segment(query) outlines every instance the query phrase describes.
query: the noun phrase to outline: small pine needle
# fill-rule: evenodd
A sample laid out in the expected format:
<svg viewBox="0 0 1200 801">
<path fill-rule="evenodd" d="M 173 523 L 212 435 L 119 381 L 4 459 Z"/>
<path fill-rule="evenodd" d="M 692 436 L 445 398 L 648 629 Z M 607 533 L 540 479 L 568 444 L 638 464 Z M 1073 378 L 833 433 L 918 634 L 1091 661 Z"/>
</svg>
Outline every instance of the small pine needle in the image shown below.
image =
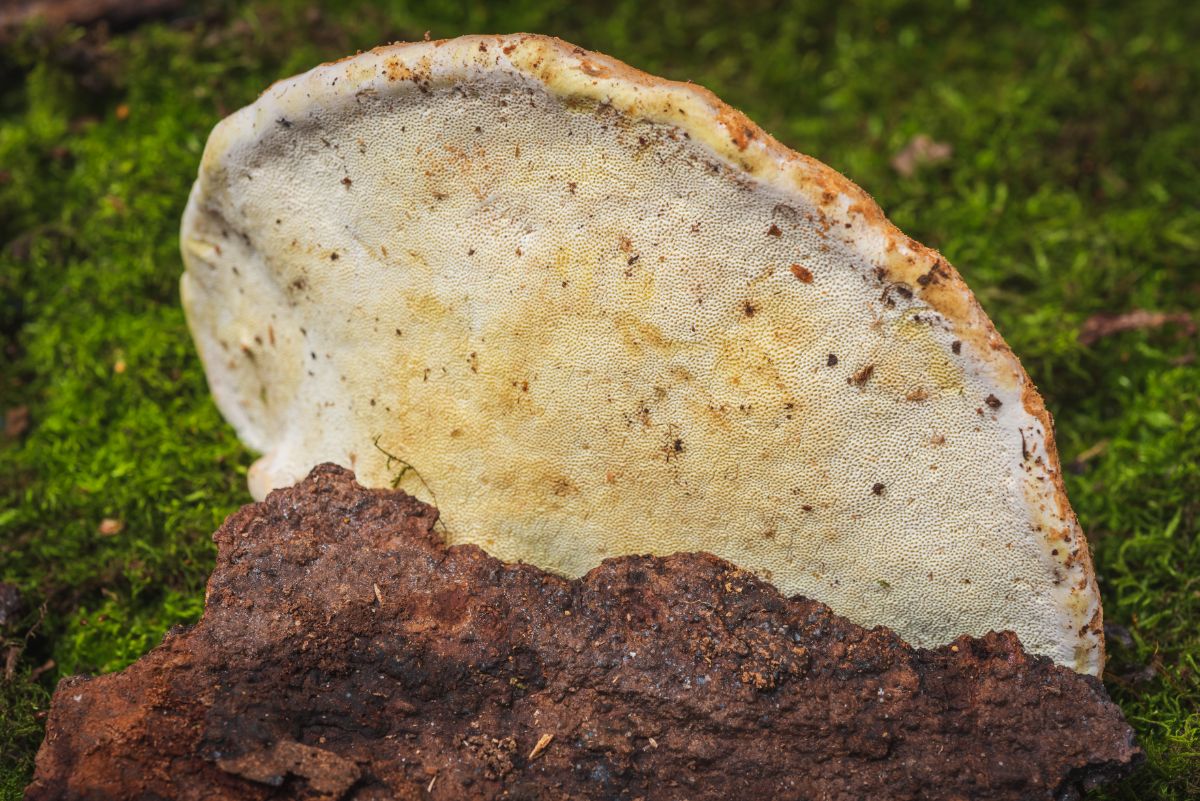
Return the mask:
<svg viewBox="0 0 1200 801">
<path fill-rule="evenodd" d="M 528 760 L 532 761 L 542 754 L 554 738 L 554 734 L 548 733 L 541 736 L 529 754 Z"/>
</svg>

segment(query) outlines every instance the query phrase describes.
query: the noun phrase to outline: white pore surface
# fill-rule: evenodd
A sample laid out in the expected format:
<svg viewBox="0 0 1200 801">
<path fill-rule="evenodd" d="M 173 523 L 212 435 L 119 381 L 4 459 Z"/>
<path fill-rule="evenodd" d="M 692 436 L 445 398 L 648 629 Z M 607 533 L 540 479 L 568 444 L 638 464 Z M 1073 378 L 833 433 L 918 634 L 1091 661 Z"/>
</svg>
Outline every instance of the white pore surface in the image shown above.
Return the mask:
<svg viewBox="0 0 1200 801">
<path fill-rule="evenodd" d="M 505 63 L 442 80 L 394 80 L 373 52 L 359 80 L 341 63 L 278 85 L 214 134 L 184 222 L 184 303 L 218 403 L 245 441 L 265 454 L 250 476 L 255 496 L 296 481 L 324 460 L 352 467 L 367 486 L 399 486 L 437 505 L 451 543 L 477 543 L 496 556 L 576 576 L 615 555 L 707 550 L 771 579 L 783 592 L 809 595 L 862 625 L 885 624 L 916 645 L 930 646 L 995 629 L 1016 630 L 1026 647 L 1077 669 L 1097 673 L 1101 658 L 1079 630 L 1082 613 L 1065 593 L 1063 561 L 1052 556 L 1028 487 L 1021 437 L 1047 435 L 1023 406 L 1020 383 L 994 378 L 955 325 L 908 293 L 889 290 L 860 248 L 827 230 L 829 223 L 805 197 L 745 175 L 680 126 L 636 118 L 607 105 L 567 98 Z"/>
</svg>

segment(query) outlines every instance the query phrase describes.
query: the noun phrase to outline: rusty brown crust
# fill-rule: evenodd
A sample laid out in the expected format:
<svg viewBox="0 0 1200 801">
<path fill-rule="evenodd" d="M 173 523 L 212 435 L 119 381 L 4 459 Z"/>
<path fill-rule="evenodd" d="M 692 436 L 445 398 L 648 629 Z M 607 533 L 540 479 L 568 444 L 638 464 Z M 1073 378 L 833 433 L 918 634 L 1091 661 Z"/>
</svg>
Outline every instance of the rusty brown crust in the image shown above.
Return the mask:
<svg viewBox="0 0 1200 801">
<path fill-rule="evenodd" d="M 910 648 L 886 629 L 865 630 L 802 598 L 784 599 L 769 585 L 706 553 L 612 559 L 575 582 L 493 559 L 475 546 L 444 547 L 435 531 L 436 511 L 400 492 L 362 489 L 347 470 L 323 464 L 302 483 L 234 513 L 214 536 L 220 549 L 201 622 L 168 634 L 161 646 L 120 674 L 64 679 L 56 693 L 28 801 L 56 799 L 518 799 L 616 798 L 669 799 L 1053 799 L 1123 774 L 1142 757 L 1128 726 L 1097 680 L 1024 654 L 1012 634 L 993 634 L 928 651 Z"/>
</svg>

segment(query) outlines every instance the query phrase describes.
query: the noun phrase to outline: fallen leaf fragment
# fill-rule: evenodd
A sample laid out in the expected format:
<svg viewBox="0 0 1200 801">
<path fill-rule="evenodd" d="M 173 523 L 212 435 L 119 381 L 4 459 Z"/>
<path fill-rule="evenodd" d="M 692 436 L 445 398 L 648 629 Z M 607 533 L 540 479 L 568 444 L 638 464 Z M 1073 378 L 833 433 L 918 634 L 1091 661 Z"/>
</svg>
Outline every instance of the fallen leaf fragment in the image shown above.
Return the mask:
<svg viewBox="0 0 1200 801">
<path fill-rule="evenodd" d="M 1097 314 L 1090 317 L 1084 322 L 1077 340 L 1086 347 L 1092 345 L 1101 339 L 1121 332 L 1158 328 L 1168 324 L 1173 324 L 1181 326 L 1185 335 L 1194 335 L 1197 331 L 1197 323 L 1188 313 L 1175 313 L 1155 312 L 1142 309 L 1137 309 L 1130 312 L 1119 314 Z"/>
<path fill-rule="evenodd" d="M 947 161 L 953 156 L 953 147 L 948 143 L 936 141 L 925 134 L 918 134 L 909 141 L 891 160 L 892 167 L 902 176 L 909 177 L 913 175 L 919 167 L 936 165 Z"/>
<path fill-rule="evenodd" d="M 113 536 L 121 532 L 124 527 L 123 521 L 115 518 L 105 518 L 100 523 L 97 529 L 98 533 L 104 536 Z"/>
</svg>

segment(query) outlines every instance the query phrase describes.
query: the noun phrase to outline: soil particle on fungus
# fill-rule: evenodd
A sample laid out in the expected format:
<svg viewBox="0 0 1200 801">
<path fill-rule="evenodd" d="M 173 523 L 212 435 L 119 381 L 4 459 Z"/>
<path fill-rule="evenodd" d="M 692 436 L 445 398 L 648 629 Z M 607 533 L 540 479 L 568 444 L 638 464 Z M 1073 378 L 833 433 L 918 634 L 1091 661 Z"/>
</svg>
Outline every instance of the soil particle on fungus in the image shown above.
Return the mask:
<svg viewBox="0 0 1200 801">
<path fill-rule="evenodd" d="M 711 554 L 613 558 L 573 582 L 523 564 L 504 564 L 471 545 L 446 548 L 435 529 L 437 512 L 400 491 L 363 489 L 345 469 L 322 464 L 304 481 L 234 513 L 214 535 L 219 551 L 203 618 L 192 629 L 173 629 L 153 652 L 118 674 L 63 679 L 56 691 L 28 799 L 421 799 L 752 799 L 1059 799 L 1124 774 L 1142 757 L 1130 729 L 1098 680 L 1025 653 L 1012 633 L 994 633 L 931 650 L 911 648 L 886 628 L 864 629 L 801 597 L 784 598 L 770 585 Z"/>
<path fill-rule="evenodd" d="M 923 287 L 933 284 L 937 284 L 939 280 L 948 277 L 949 273 L 944 267 L 941 262 L 936 262 L 927 272 L 921 275 L 916 279 L 918 284 Z"/>
<path fill-rule="evenodd" d="M 873 364 L 868 364 L 857 371 L 850 377 L 846 380 L 850 383 L 859 386 L 864 386 L 873 374 L 875 369 Z"/>
</svg>

